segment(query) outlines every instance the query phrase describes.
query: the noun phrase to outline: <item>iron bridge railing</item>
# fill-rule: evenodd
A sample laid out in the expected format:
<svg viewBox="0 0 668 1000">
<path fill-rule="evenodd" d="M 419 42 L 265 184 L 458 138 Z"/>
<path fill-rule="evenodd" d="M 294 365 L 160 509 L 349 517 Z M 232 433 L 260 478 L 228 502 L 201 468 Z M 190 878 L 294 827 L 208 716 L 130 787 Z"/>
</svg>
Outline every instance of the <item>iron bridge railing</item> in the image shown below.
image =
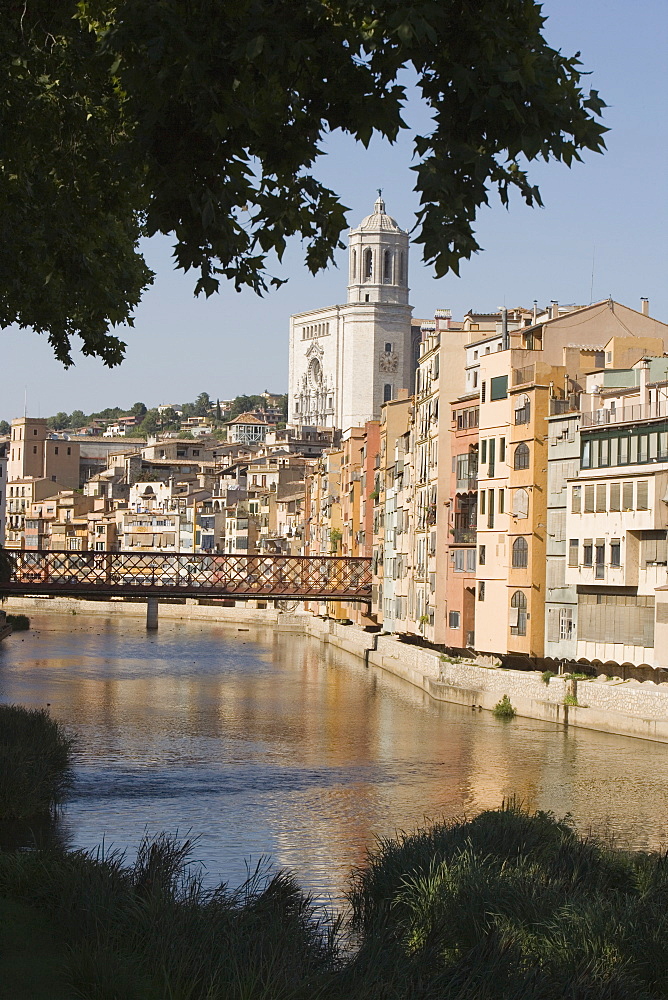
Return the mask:
<svg viewBox="0 0 668 1000">
<path fill-rule="evenodd" d="M 14 552 L 5 550 L 12 564 L 8 580 L 0 582 L 0 592 L 4 594 L 161 597 L 278 598 L 340 600 L 371 602 L 371 559 L 359 557 L 270 555 L 243 555 L 146 552 L 138 553 L 124 552 L 25 550 Z"/>
</svg>

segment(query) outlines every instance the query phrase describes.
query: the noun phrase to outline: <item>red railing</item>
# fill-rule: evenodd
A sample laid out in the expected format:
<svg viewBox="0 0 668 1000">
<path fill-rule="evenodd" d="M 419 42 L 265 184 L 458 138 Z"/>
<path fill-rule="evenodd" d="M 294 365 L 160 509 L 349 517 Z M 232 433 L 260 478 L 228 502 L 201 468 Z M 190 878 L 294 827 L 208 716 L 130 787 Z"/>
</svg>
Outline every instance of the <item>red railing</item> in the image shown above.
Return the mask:
<svg viewBox="0 0 668 1000">
<path fill-rule="evenodd" d="M 29 595 L 130 596 L 249 598 L 263 597 L 276 598 L 343 600 L 369 602 L 371 598 L 371 559 L 358 557 L 312 556 L 196 554 L 151 552 L 135 553 L 128 552 L 6 551 L 12 562 L 12 570 L 8 580 L 0 583 L 0 593 Z"/>
</svg>

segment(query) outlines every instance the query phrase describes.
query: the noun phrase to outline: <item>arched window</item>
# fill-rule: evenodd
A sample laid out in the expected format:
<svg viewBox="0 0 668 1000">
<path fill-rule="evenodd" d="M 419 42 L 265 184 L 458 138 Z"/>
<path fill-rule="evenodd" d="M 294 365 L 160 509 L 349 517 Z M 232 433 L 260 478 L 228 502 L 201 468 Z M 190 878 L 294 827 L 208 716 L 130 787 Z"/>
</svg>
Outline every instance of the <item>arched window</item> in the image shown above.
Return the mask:
<svg viewBox="0 0 668 1000">
<path fill-rule="evenodd" d="M 386 249 L 383 256 L 383 283 L 392 283 L 392 254 L 390 250 Z"/>
<path fill-rule="evenodd" d="M 521 488 L 514 491 L 513 499 L 512 514 L 515 518 L 527 518 L 529 513 L 529 495 L 527 490 Z"/>
<path fill-rule="evenodd" d="M 525 594 L 521 591 L 516 591 L 511 598 L 510 631 L 512 635 L 518 635 L 522 636 L 526 635 L 527 609 L 527 602 Z"/>
<path fill-rule="evenodd" d="M 529 468 L 529 464 L 530 454 L 528 446 L 524 443 L 520 443 L 515 449 L 514 456 L 514 470 L 524 470 Z"/>
<path fill-rule="evenodd" d="M 364 281 L 370 281 L 373 276 L 373 256 L 371 248 L 367 248 L 364 252 L 363 260 L 364 272 Z"/>
<path fill-rule="evenodd" d="M 399 268 L 398 283 L 405 283 L 405 273 L 404 258 L 404 254 L 405 253 L 401 252 L 399 258 Z"/>
<path fill-rule="evenodd" d="M 513 568 L 527 568 L 528 564 L 528 544 L 525 538 L 519 537 L 514 540 L 512 547 L 512 564 Z"/>
<path fill-rule="evenodd" d="M 351 283 L 356 283 L 357 279 L 357 256 L 356 251 L 357 250 L 353 249 L 351 255 Z"/>
<path fill-rule="evenodd" d="M 386 402 L 392 399 L 392 384 L 385 384 L 384 386 L 383 401 Z"/>
</svg>

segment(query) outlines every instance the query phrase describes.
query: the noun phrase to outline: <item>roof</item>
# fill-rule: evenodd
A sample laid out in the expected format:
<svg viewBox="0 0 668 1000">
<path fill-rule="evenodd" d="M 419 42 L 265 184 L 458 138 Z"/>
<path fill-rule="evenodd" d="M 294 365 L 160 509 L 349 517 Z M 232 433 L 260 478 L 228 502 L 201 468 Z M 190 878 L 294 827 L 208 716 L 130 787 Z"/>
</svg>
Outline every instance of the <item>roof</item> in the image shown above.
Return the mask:
<svg viewBox="0 0 668 1000">
<path fill-rule="evenodd" d="M 241 424 L 255 424 L 267 426 L 267 422 L 259 419 L 250 413 L 243 413 L 226 423 L 230 425 Z"/>
</svg>

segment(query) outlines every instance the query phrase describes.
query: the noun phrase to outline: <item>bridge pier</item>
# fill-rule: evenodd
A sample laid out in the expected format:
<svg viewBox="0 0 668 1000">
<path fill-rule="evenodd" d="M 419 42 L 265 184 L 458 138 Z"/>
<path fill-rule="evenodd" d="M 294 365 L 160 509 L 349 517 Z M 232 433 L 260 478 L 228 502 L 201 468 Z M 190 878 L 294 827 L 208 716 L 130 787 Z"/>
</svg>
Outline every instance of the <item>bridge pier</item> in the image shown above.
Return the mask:
<svg viewBox="0 0 668 1000">
<path fill-rule="evenodd" d="M 147 606 L 146 629 L 149 630 L 158 630 L 158 599 L 154 597 L 149 597 L 147 600 Z"/>
</svg>

